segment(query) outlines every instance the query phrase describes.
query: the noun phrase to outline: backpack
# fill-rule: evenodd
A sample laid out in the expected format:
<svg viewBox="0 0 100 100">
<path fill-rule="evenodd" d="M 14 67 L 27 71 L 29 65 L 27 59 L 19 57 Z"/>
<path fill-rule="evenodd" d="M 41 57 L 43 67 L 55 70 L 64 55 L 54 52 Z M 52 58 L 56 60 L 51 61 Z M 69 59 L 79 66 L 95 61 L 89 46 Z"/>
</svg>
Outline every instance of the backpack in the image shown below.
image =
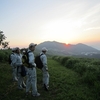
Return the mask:
<svg viewBox="0 0 100 100">
<path fill-rule="evenodd" d="M 29 67 L 29 52 L 30 52 L 32 51 L 27 52 L 26 50 L 22 57 L 22 62 L 24 66 Z"/>
<path fill-rule="evenodd" d="M 8 58 L 8 63 L 11 64 L 12 60 L 11 61 L 11 56 L 12 54 L 15 55 L 13 54 L 15 53 L 11 53 Z"/>
<path fill-rule="evenodd" d="M 40 58 L 40 56 L 44 55 L 42 54 L 37 56 L 36 55 L 35 60 L 36 66 L 37 68 L 42 69 L 43 68 L 43 64 Z"/>
<path fill-rule="evenodd" d="M 24 65 L 21 65 L 21 76 L 24 77 L 26 76 L 26 70 Z"/>
</svg>

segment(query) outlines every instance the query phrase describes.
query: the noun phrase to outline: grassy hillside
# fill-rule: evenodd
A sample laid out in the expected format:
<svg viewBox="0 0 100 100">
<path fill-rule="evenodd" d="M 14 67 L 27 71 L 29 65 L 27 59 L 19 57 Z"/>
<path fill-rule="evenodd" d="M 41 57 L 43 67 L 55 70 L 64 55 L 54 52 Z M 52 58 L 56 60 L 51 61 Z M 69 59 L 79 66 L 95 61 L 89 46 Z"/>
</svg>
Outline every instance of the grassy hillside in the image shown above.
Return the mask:
<svg viewBox="0 0 100 100">
<path fill-rule="evenodd" d="M 96 83 L 95 81 L 95 85 L 92 85 L 90 86 L 84 83 L 82 79 L 83 77 L 76 71 L 69 68 L 65 67 L 58 62 L 53 60 L 49 58 L 48 63 L 49 67 L 50 79 L 50 87 L 48 92 L 44 91 L 44 89 L 42 87 L 42 73 L 38 68 L 37 70 L 38 92 L 40 92 L 41 96 L 39 97 L 33 97 L 30 95 L 27 97 L 25 97 L 25 90 L 18 90 L 17 87 L 17 83 L 12 81 L 11 68 L 7 63 L 0 63 L 0 96 L 0 100 L 33 100 L 31 99 L 38 100 L 100 100 L 99 93 L 100 95 L 100 83 L 98 79 Z M 87 62 L 87 59 L 86 60 Z"/>
</svg>

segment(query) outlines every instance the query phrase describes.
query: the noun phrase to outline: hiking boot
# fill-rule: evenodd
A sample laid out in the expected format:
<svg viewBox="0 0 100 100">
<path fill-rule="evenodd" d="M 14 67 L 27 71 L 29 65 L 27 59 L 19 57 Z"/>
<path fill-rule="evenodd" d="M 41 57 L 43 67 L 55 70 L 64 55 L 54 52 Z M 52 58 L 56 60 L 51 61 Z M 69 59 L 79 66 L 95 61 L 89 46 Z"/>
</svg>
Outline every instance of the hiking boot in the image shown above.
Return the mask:
<svg viewBox="0 0 100 100">
<path fill-rule="evenodd" d="M 40 96 L 40 93 L 36 93 L 38 94 L 36 94 L 31 95 L 37 97 Z"/>
<path fill-rule="evenodd" d="M 49 91 L 48 87 L 50 86 L 46 86 L 44 83 L 44 89 L 47 91 Z"/>
<path fill-rule="evenodd" d="M 24 84 L 21 85 L 23 86 L 21 87 L 26 88 L 26 85 Z"/>
</svg>

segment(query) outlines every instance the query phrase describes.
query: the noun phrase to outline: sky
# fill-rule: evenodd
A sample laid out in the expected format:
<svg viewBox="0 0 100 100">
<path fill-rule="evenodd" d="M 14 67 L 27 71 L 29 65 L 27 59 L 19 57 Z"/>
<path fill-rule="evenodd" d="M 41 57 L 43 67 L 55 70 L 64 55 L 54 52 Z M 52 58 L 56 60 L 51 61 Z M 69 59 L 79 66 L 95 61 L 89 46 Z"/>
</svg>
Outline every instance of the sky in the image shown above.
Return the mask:
<svg viewBox="0 0 100 100">
<path fill-rule="evenodd" d="M 6 37 L 6 41 L 8 41 L 10 47 L 29 47 L 27 46 L 31 43 L 37 43 L 37 44 L 41 43 L 45 41 L 55 41 L 68 44 L 74 44 L 81 43 L 86 44 L 100 50 L 100 4 L 100 0 L 0 0 L 0 30 L 3 31 Z"/>
</svg>

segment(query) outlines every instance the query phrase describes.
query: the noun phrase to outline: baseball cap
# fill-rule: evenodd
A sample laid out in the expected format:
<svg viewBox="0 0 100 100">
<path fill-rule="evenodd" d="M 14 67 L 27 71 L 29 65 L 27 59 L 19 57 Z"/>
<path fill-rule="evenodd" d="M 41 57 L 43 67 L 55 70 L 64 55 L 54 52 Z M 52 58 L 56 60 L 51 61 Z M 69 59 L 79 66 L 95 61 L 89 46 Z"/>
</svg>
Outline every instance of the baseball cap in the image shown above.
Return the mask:
<svg viewBox="0 0 100 100">
<path fill-rule="evenodd" d="M 19 47 L 16 47 L 15 50 L 19 50 Z"/>
<path fill-rule="evenodd" d="M 31 43 L 30 42 L 29 47 L 34 46 L 38 45 L 37 44 Z"/>
</svg>

